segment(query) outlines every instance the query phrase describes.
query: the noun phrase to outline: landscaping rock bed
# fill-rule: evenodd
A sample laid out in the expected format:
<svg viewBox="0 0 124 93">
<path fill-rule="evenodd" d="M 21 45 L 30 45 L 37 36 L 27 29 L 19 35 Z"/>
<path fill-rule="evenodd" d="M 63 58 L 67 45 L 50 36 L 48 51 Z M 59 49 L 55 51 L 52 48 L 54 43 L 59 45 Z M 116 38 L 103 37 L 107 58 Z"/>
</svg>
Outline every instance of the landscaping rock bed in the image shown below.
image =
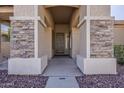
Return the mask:
<svg viewBox="0 0 124 93">
<path fill-rule="evenodd" d="M 118 74 L 116 75 L 88 75 L 80 76 L 76 77 L 77 80 L 80 88 L 124 88 L 124 65 L 117 65 L 117 70 Z"/>
<path fill-rule="evenodd" d="M 0 87 L 3 88 L 44 88 L 46 85 L 46 83 L 48 79 L 48 77 L 39 75 L 9 75 L 7 74 L 7 70 L 0 70 Z"/>
</svg>

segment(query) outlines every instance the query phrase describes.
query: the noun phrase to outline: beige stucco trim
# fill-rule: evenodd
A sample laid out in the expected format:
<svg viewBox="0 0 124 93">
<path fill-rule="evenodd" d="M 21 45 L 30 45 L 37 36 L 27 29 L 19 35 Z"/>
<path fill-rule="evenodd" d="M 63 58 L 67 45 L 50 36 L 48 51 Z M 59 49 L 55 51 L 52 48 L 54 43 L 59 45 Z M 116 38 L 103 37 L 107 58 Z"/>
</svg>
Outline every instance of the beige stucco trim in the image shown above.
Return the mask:
<svg viewBox="0 0 124 93">
<path fill-rule="evenodd" d="M 86 19 L 95 20 L 114 20 L 116 18 L 114 17 L 102 16 L 91 16 L 87 17 L 89 16 L 84 16 L 83 20 L 82 18 L 81 20 L 78 24 L 77 27 L 79 28 L 82 24 L 83 26 L 84 21 L 86 21 Z"/>
<path fill-rule="evenodd" d="M 9 18 L 11 19 L 9 20 L 40 20 L 40 17 L 36 16 L 38 17 L 25 16 L 14 16 Z"/>
<path fill-rule="evenodd" d="M 25 16 L 13 16 L 15 17 L 10 17 L 10 20 L 40 20 L 40 21 L 43 25 L 44 26 L 46 27 L 46 25 L 42 18 L 38 16 L 37 17 Z M 114 18 L 115 17 L 102 16 L 85 16 L 80 22 L 78 25 L 78 28 L 86 19 L 95 20 L 111 20 L 109 19 L 113 20 Z"/>
<path fill-rule="evenodd" d="M 34 22 L 34 42 L 35 40 L 34 45 L 35 48 L 34 53 L 34 57 L 37 58 L 38 58 L 38 20 L 35 19 Z M 34 6 L 34 16 L 37 17 L 38 15 L 38 7 L 36 6 Z"/>
<path fill-rule="evenodd" d="M 83 26 L 83 23 L 87 20 L 83 18 L 78 24 L 77 27 L 78 29 L 82 24 Z"/>
<path fill-rule="evenodd" d="M 33 17 L 29 16 L 14 16 L 9 18 L 11 19 L 9 20 L 39 20 L 41 24 L 45 27 L 47 27 L 47 26 L 41 17 L 37 16 Z"/>
<path fill-rule="evenodd" d="M 48 63 L 48 61 L 46 60 L 48 60 L 47 56 L 43 56 L 40 58 L 10 58 L 8 61 L 8 74 L 24 75 L 31 75 L 42 74 L 46 67 L 47 67 Z"/>
<path fill-rule="evenodd" d="M 115 17 L 107 16 L 85 16 L 84 19 L 95 20 L 113 20 L 114 18 Z"/>
<path fill-rule="evenodd" d="M 46 24 L 40 16 L 40 19 L 39 20 L 42 25 L 46 28 L 48 26 Z"/>
<path fill-rule="evenodd" d="M 114 58 L 114 39 L 113 40 L 112 38 L 112 58 Z M 113 20 L 112 28 L 113 34 L 112 32 L 113 36 L 113 37 L 114 38 L 114 23 L 115 17 L 113 17 L 112 21 Z"/>
<path fill-rule="evenodd" d="M 88 19 L 86 19 L 86 31 L 87 29 L 86 33 L 87 37 L 86 35 L 86 39 L 87 43 L 86 41 L 87 51 L 87 56 L 85 57 L 90 58 L 90 18 L 89 20 L 90 14 L 90 6 L 88 4 L 87 9 L 87 15 Z"/>
<path fill-rule="evenodd" d="M 85 74 L 91 75 L 96 74 L 117 74 L 116 59 L 114 58 L 83 58 L 82 56 L 78 55 L 77 54 L 76 63 L 77 65 L 80 70 Z"/>
</svg>

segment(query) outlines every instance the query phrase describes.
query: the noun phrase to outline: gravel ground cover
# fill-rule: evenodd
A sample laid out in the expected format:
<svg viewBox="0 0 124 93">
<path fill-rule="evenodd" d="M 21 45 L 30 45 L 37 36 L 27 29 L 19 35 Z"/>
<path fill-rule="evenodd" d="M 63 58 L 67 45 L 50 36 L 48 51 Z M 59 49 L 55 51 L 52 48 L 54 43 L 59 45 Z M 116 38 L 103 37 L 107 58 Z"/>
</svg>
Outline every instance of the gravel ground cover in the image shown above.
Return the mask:
<svg viewBox="0 0 124 93">
<path fill-rule="evenodd" d="M 3 88 L 44 88 L 46 85 L 46 83 L 48 79 L 48 77 L 39 75 L 8 75 L 7 70 L 0 70 L 0 87 Z"/>
<path fill-rule="evenodd" d="M 85 75 L 76 77 L 78 83 L 80 88 L 124 88 L 124 65 L 117 65 L 117 70 L 118 74 L 116 75 Z"/>
</svg>

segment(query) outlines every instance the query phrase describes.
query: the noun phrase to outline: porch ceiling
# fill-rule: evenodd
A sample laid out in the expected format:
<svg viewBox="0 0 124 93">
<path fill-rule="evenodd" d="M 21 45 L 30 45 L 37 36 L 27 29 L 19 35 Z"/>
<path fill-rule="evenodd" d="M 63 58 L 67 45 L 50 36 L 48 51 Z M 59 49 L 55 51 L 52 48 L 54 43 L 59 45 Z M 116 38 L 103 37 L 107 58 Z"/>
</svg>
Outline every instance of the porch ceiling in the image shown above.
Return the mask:
<svg viewBox="0 0 124 93">
<path fill-rule="evenodd" d="M 72 17 L 72 15 L 75 9 L 74 7 L 62 6 L 55 6 L 57 7 L 53 7 L 47 8 L 50 12 L 52 16 L 55 23 L 56 24 L 66 24 L 70 23 L 70 21 Z"/>
<path fill-rule="evenodd" d="M 0 20 L 5 21 L 9 21 L 9 17 L 13 15 L 12 13 L 0 13 Z"/>
<path fill-rule="evenodd" d="M 11 5 L 1 5 L 0 8 L 0 21 L 9 21 L 9 17 L 13 15 L 13 6 Z"/>
</svg>

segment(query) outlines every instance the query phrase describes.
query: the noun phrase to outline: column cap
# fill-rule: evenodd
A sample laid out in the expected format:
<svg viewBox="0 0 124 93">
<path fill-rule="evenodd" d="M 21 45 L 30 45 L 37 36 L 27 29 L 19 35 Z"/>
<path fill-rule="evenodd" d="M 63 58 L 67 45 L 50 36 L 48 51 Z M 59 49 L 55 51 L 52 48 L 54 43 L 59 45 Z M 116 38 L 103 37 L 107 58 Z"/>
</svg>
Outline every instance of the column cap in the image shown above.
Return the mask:
<svg viewBox="0 0 124 93">
<path fill-rule="evenodd" d="M 40 17 L 39 16 L 35 17 L 29 16 L 15 16 L 8 18 L 11 20 L 40 20 Z"/>
</svg>

